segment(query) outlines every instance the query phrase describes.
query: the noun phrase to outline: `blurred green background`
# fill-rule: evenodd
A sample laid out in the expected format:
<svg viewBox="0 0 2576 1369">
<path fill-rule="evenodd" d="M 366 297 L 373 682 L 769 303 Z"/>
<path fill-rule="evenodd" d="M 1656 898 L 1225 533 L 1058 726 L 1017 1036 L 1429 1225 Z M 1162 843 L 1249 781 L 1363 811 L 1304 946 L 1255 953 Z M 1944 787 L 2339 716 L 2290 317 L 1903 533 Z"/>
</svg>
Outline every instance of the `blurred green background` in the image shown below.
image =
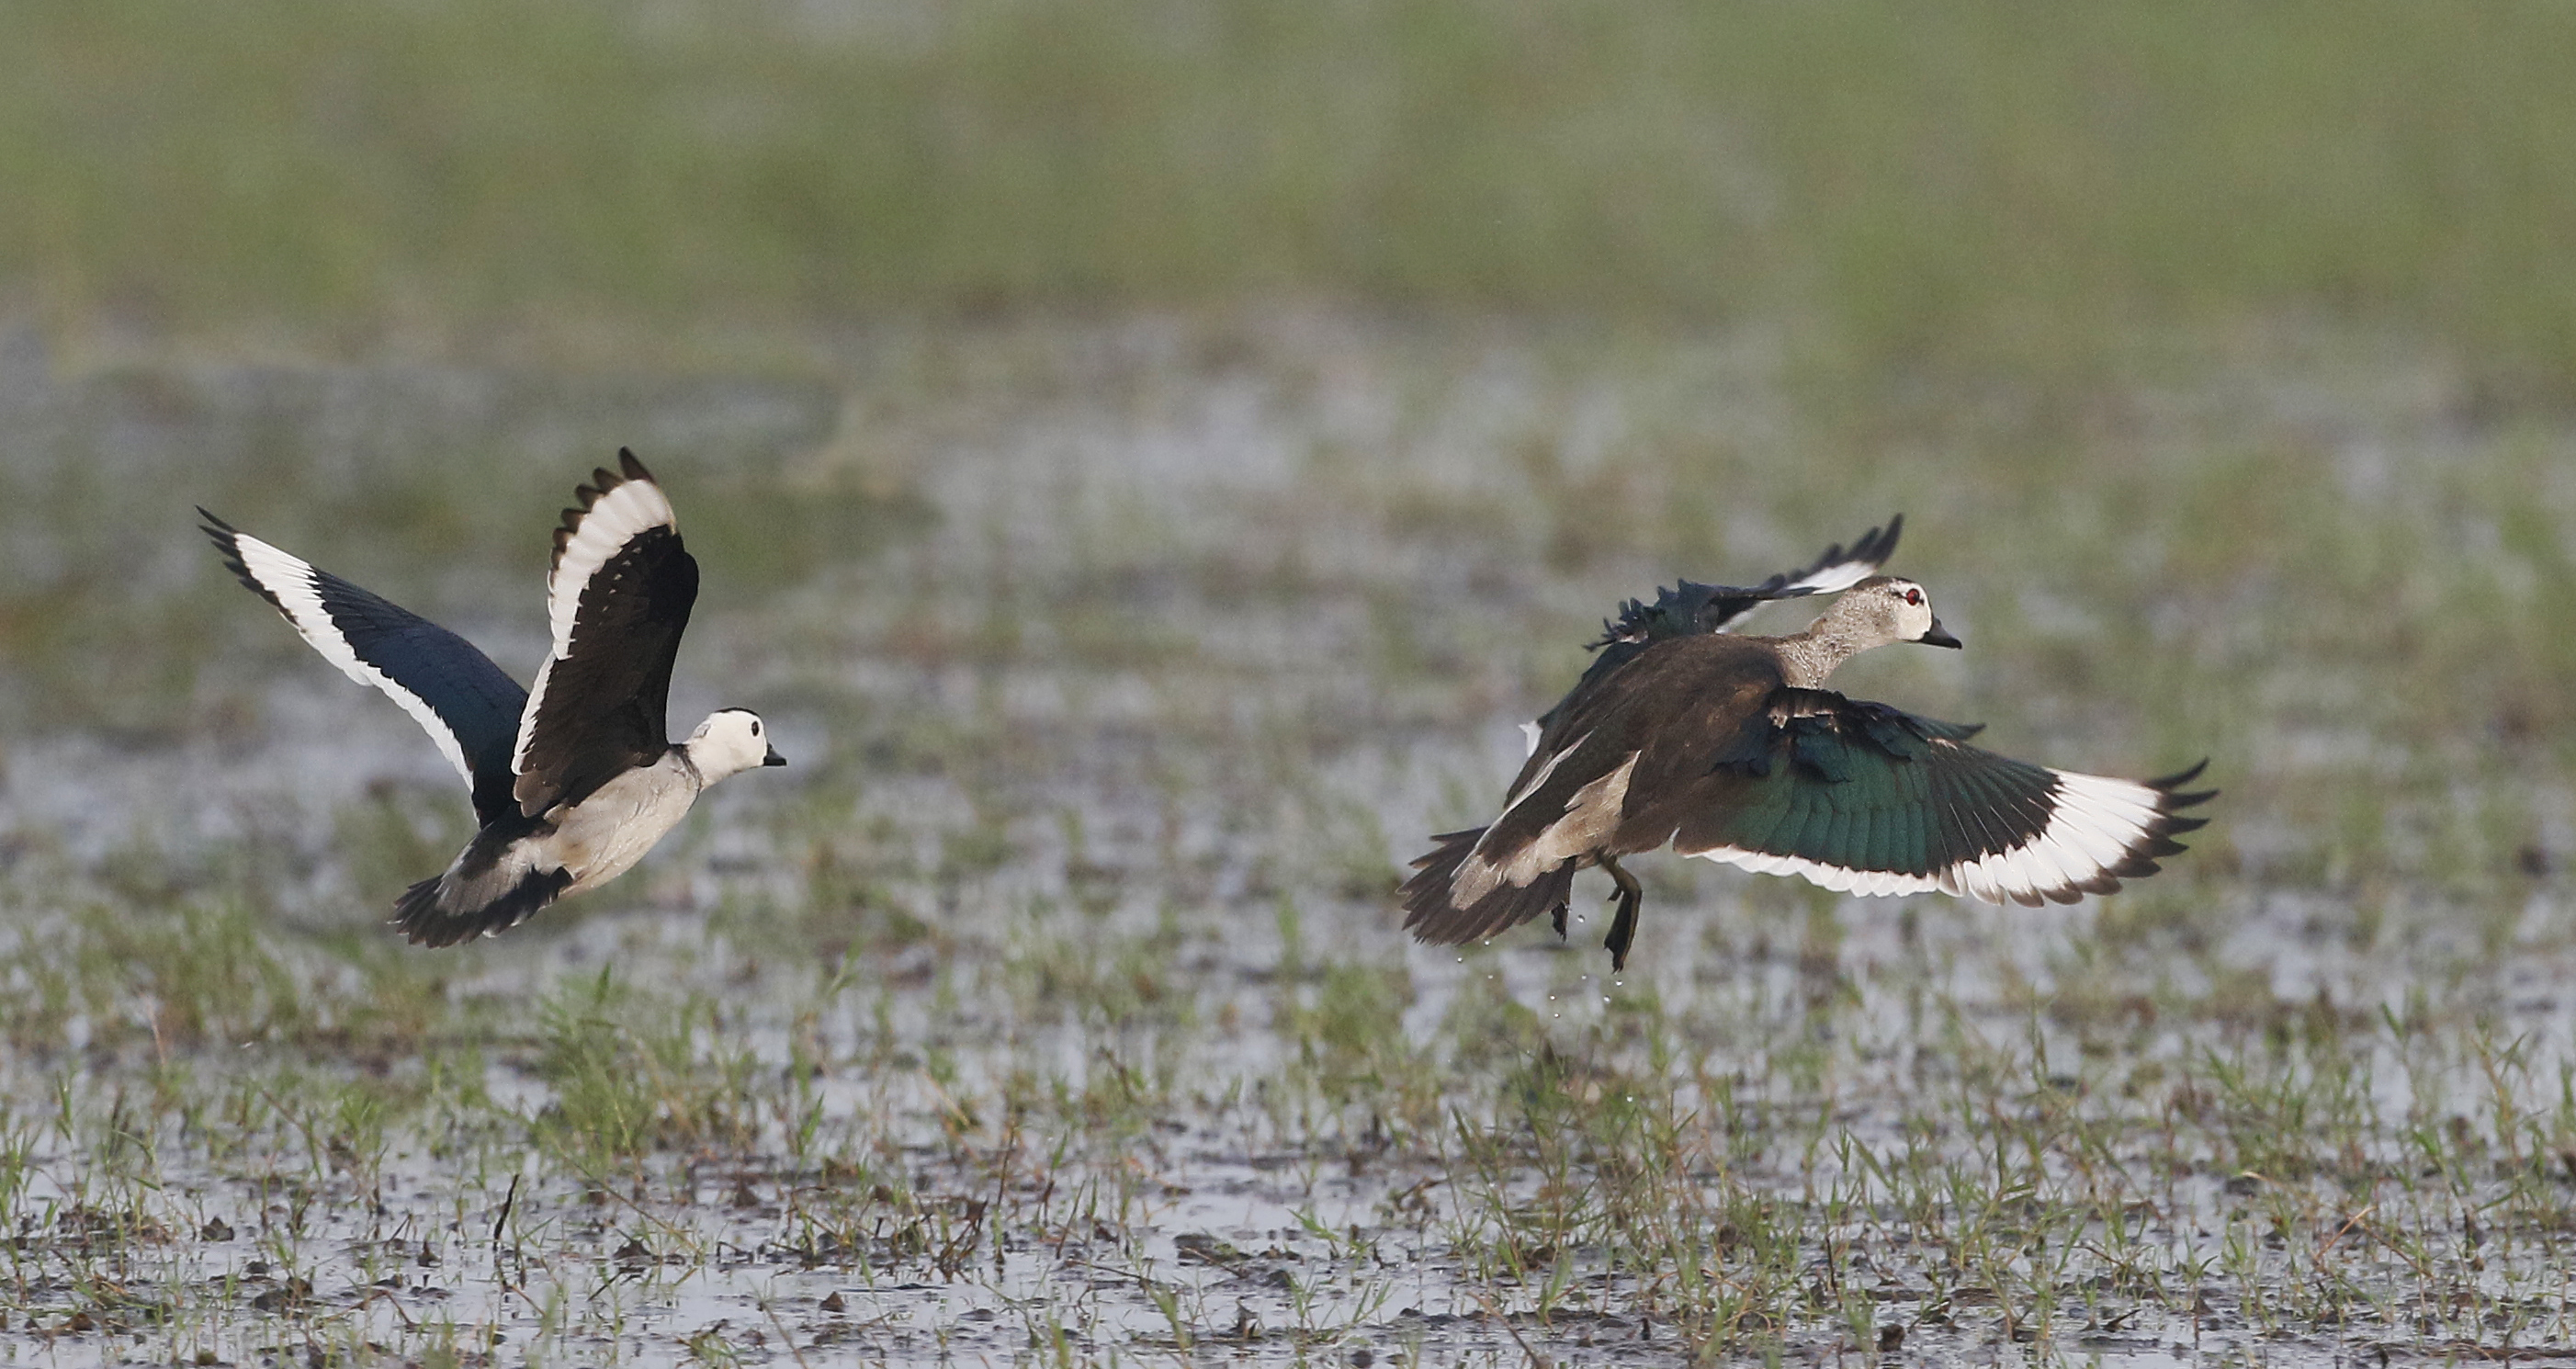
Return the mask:
<svg viewBox="0 0 2576 1369">
<path fill-rule="evenodd" d="M 1733 5 L 1445 0 L 1203 3 L 502 3 L 456 3 L 11 4 L 0 23 L 0 292 L 68 327 L 105 314 L 189 333 L 257 322 L 357 344 L 572 322 L 613 329 L 1028 310 L 1233 309 L 1318 299 L 1368 309 L 1778 327 L 1807 366 L 1863 400 L 1934 372 L 2064 383 L 2147 347 L 2296 322 L 2362 328 L 2455 358 L 2485 404 L 2576 399 L 2576 9 L 2543 4 Z"/>
</svg>

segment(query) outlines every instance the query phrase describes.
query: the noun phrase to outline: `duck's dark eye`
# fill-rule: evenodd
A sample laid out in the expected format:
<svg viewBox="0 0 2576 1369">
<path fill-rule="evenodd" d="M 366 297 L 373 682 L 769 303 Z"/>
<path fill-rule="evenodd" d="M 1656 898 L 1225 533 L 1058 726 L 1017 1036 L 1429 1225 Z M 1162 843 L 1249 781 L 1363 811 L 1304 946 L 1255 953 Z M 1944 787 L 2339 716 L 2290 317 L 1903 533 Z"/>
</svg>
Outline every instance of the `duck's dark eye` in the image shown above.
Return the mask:
<svg viewBox="0 0 2576 1369">
<path fill-rule="evenodd" d="M 750 730 L 755 737 L 761 735 L 761 725 L 759 721 L 755 720 L 752 724 Z"/>
<path fill-rule="evenodd" d="M 1920 589 L 1909 587 L 1905 592 L 1905 600 L 1910 605 L 1920 605 L 1923 601 L 1923 595 Z"/>
</svg>

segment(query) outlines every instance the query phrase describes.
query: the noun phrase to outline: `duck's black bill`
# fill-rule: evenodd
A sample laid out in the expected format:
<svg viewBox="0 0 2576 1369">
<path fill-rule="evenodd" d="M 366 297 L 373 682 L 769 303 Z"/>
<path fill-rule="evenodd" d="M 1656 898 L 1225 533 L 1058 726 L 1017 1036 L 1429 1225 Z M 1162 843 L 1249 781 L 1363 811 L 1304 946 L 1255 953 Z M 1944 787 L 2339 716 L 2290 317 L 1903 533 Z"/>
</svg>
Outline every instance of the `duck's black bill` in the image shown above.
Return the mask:
<svg viewBox="0 0 2576 1369">
<path fill-rule="evenodd" d="M 1923 644 L 1954 649 L 1962 649 L 1963 643 L 1945 629 L 1936 618 L 1925 634 L 1915 640 Z"/>
<path fill-rule="evenodd" d="M 788 761 L 773 747 L 768 748 L 762 764 L 765 767 L 777 767 L 786 765 Z"/>
</svg>

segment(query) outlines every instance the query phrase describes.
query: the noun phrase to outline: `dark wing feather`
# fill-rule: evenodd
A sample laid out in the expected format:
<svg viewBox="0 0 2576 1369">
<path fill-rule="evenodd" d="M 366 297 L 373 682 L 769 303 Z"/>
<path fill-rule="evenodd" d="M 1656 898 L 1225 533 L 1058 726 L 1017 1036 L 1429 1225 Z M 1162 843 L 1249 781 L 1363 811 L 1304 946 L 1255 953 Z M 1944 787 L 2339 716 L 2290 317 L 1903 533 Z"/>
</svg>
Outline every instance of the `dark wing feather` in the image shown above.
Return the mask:
<svg viewBox="0 0 2576 1369">
<path fill-rule="evenodd" d="M 561 802 L 577 801 L 624 770 L 656 762 L 667 750 L 668 679 L 699 587 L 698 568 L 676 532 L 667 500 L 632 453 L 621 452 L 622 473 L 601 470 L 575 493 L 580 507 L 565 510 L 549 581 L 549 612 L 554 631 L 554 646 L 524 709 L 515 754 L 515 795 L 522 813 L 534 816 Z"/>
<path fill-rule="evenodd" d="M 2180 792 L 2201 768 L 2144 783 L 2051 770 L 1965 744 L 1976 728 L 1934 721 L 1828 691 L 1782 688 L 1751 718 L 1672 813 L 1675 849 L 1770 873 L 1795 873 L 1827 887 L 1865 893 L 1941 892 L 2034 905 L 2116 890 L 2121 880 L 2155 873 L 2158 859 L 2185 849 L 2173 838 L 2205 824 L 2181 811 L 2206 801 L 2216 791 Z"/>
<path fill-rule="evenodd" d="M 200 508 L 204 529 L 235 576 L 279 611 L 318 652 L 352 678 L 382 690 L 418 720 L 470 786 L 478 818 L 486 822 L 512 809 L 511 753 L 527 694 L 484 654 L 457 635 L 370 592 L 246 534 Z"/>
</svg>

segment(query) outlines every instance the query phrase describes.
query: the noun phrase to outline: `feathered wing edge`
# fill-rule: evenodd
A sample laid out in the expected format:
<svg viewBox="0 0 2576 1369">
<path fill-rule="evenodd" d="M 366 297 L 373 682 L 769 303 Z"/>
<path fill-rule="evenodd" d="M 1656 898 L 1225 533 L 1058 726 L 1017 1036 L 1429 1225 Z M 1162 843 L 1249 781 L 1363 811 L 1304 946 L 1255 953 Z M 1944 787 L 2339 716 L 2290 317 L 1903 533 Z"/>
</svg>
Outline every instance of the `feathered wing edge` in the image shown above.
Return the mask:
<svg viewBox="0 0 2576 1369">
<path fill-rule="evenodd" d="M 279 612 L 316 652 L 350 678 L 381 691 L 413 718 L 467 783 L 480 819 L 509 807 L 506 753 L 525 694 L 512 678 L 464 638 L 353 583 L 325 572 L 199 508 L 202 526 L 229 572 Z"/>
<path fill-rule="evenodd" d="M 1838 543 L 1830 546 L 1803 570 L 1775 574 L 1753 586 L 1712 585 L 1684 580 L 1660 590 L 1652 604 L 1632 598 L 1621 605 L 1616 618 L 1604 620 L 1602 635 L 1587 646 L 1595 651 L 1616 643 L 1641 641 L 1651 636 L 1721 631 L 1763 602 L 1843 591 L 1874 573 L 1892 556 L 1900 538 L 1904 521 L 1901 512 L 1853 541 L 1849 549 Z"/>
<path fill-rule="evenodd" d="M 245 586 L 270 603 L 320 656 L 354 681 L 373 687 L 397 704 L 419 724 L 470 789 L 474 783 L 472 767 L 452 726 L 419 694 L 362 657 L 331 618 L 320 596 L 319 572 L 308 563 L 261 540 L 241 532 L 201 507 L 202 529 L 216 545 L 227 569 Z"/>
<path fill-rule="evenodd" d="M 1903 515 L 1899 512 L 1882 527 L 1874 527 L 1855 541 L 1847 552 L 1840 544 L 1828 548 L 1808 567 L 1791 575 L 1776 575 L 1755 588 L 1757 593 L 1775 593 L 1783 597 L 1816 593 L 1834 593 L 1848 588 L 1876 573 L 1892 555 L 1902 534 Z"/>
</svg>

